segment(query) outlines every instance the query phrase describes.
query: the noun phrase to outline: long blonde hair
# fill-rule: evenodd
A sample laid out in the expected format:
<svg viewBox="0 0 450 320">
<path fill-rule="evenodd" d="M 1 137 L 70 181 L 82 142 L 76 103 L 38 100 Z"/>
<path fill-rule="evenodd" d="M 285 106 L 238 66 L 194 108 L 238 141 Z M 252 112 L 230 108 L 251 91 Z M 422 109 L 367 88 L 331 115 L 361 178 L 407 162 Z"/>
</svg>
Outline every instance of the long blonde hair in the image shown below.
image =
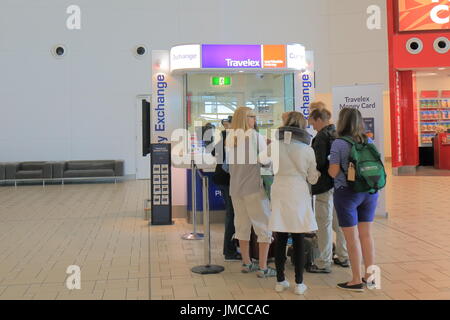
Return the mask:
<svg viewBox="0 0 450 320">
<path fill-rule="evenodd" d="M 247 107 L 238 107 L 235 112 L 232 118 L 231 129 L 237 130 L 240 129 L 246 131 L 254 128 L 250 128 L 248 124 L 248 119 L 247 121 L 248 116 L 254 115 L 254 111 L 251 108 Z"/>
<path fill-rule="evenodd" d="M 248 124 L 248 116 L 250 116 L 255 115 L 253 110 L 251 108 L 247 107 L 238 107 L 235 111 L 234 115 L 232 116 L 232 120 L 230 129 L 234 131 L 236 133 L 237 130 L 242 130 L 246 132 L 253 129 Z M 237 142 L 237 136 L 233 134 L 234 135 L 230 135 L 230 137 L 235 138 L 231 141 L 230 142 L 228 138 L 225 144 L 232 146 L 236 146 Z"/>
</svg>

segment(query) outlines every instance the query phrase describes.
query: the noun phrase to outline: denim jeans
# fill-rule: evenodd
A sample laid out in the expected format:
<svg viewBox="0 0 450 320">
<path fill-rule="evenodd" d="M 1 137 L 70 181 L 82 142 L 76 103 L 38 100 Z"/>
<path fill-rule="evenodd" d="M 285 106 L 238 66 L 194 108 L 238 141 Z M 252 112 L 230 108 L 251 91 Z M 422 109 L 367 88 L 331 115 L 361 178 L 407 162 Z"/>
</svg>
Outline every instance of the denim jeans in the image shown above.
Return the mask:
<svg viewBox="0 0 450 320">
<path fill-rule="evenodd" d="M 223 185 L 218 185 L 218 188 L 221 190 L 225 205 L 226 214 L 225 219 L 225 227 L 223 249 L 223 255 L 227 256 L 231 256 L 237 253 L 237 249 L 235 241 L 232 239 L 235 233 L 234 218 L 234 211 L 233 207 L 232 200 L 229 193 L 229 186 Z"/>
</svg>

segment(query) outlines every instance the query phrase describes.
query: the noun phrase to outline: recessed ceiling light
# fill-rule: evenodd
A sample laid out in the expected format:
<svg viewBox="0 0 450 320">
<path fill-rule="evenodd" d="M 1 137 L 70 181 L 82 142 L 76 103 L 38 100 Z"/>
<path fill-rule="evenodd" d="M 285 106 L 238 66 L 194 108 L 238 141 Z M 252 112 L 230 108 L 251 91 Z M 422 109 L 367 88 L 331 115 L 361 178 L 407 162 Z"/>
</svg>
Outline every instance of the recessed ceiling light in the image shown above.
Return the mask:
<svg viewBox="0 0 450 320">
<path fill-rule="evenodd" d="M 440 71 L 446 70 L 446 68 L 441 67 L 443 68 L 438 68 L 439 72 Z"/>
</svg>

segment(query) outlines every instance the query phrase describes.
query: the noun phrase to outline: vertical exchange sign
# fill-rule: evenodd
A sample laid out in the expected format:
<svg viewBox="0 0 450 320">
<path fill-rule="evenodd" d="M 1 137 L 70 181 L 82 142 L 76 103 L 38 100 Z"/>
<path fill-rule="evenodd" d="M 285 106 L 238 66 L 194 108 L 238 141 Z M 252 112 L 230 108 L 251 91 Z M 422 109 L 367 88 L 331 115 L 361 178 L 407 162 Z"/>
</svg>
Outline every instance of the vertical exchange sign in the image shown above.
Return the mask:
<svg viewBox="0 0 450 320">
<path fill-rule="evenodd" d="M 151 143 L 170 143 L 170 133 L 167 126 L 168 114 L 167 103 L 169 68 L 169 56 L 167 51 L 152 51 L 152 99 L 151 126 Z"/>
<path fill-rule="evenodd" d="M 152 50 L 152 90 L 151 123 L 151 143 L 170 143 L 171 135 L 173 131 L 183 127 L 183 80 L 182 76 L 177 76 L 170 73 L 169 64 L 169 52 L 165 50 Z"/>
<path fill-rule="evenodd" d="M 295 99 L 295 111 L 302 113 L 306 120 L 309 118 L 310 110 L 310 104 L 314 101 L 315 97 L 315 80 L 314 59 L 314 55 L 313 51 L 306 51 L 304 60 L 306 62 L 305 71 L 295 73 L 294 77 Z M 313 126 L 308 126 L 307 130 L 311 135 L 315 136 L 316 133 L 312 127 Z M 299 50 L 295 46 L 292 50 Z M 288 59 L 290 54 L 288 50 Z"/>
</svg>

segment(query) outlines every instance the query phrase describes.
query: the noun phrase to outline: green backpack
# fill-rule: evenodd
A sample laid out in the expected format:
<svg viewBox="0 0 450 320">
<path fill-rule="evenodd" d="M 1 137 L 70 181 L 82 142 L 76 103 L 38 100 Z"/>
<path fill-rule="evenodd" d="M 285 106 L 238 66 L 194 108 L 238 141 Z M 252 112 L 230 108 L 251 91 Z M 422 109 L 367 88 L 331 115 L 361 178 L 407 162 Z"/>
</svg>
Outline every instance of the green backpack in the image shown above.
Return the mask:
<svg viewBox="0 0 450 320">
<path fill-rule="evenodd" d="M 381 156 L 376 147 L 373 143 L 357 143 L 349 137 L 341 137 L 341 139 L 352 145 L 349 158 L 349 165 L 353 164 L 355 171 L 355 181 L 347 181 L 350 188 L 357 192 L 364 192 L 375 193 L 385 187 L 386 183 L 386 172 L 382 161 Z"/>
</svg>

